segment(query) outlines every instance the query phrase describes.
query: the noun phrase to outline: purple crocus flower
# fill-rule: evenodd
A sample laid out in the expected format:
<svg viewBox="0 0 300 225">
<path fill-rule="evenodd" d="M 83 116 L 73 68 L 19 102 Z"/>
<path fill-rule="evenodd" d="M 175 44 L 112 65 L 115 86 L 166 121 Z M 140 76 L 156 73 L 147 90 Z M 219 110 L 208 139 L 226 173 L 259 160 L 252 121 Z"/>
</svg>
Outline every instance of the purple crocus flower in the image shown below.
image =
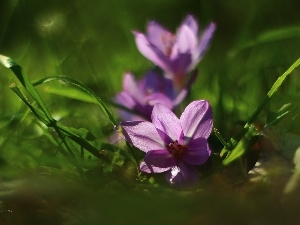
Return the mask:
<svg viewBox="0 0 300 225">
<path fill-rule="evenodd" d="M 156 104 L 153 109 L 152 114 L 152 123 L 143 121 L 127 122 L 120 123 L 124 130 L 123 132 L 126 139 L 135 146 L 146 153 L 144 160 L 140 165 L 141 172 L 156 173 L 167 172 L 167 179 L 172 184 L 178 184 L 193 183 L 199 180 L 197 166 L 205 163 L 209 157 L 211 152 L 207 140 L 211 132 L 213 125 L 213 114 L 210 106 L 208 102 L 203 100 L 198 101 L 194 101 L 187 106 L 179 120 L 176 116 L 169 108 L 161 104 Z"/>
<path fill-rule="evenodd" d="M 180 93 L 177 94 L 174 89 L 173 84 L 171 80 L 159 74 L 154 70 L 150 70 L 145 76 L 145 77 L 138 81 L 136 81 L 131 73 L 125 73 L 123 81 L 123 90 L 116 98 L 116 102 L 135 112 L 135 114 L 120 109 L 120 115 L 125 121 L 148 120 L 150 121 L 153 107 L 156 103 L 160 103 L 164 105 L 168 108 L 172 109 L 182 101 L 185 97 L 187 93 L 187 89 L 183 89 Z"/>
<path fill-rule="evenodd" d="M 165 71 L 167 77 L 169 77 L 175 81 L 176 88 L 180 88 L 184 83 L 186 75 L 193 69 L 194 69 L 202 58 L 208 46 L 214 32 L 216 26 L 213 22 L 206 28 L 202 36 L 198 39 L 198 24 L 192 15 L 188 15 L 180 26 L 175 35 L 154 21 L 148 23 L 146 34 L 134 31 L 136 44 L 140 52 L 151 61 Z"/>
</svg>

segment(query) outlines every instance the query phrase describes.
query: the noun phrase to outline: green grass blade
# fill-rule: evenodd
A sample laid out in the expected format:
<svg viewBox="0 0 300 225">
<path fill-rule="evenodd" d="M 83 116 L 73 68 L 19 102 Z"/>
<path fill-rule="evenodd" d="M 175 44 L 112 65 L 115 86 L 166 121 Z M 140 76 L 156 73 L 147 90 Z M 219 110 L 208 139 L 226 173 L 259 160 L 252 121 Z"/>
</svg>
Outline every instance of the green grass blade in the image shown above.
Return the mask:
<svg viewBox="0 0 300 225">
<path fill-rule="evenodd" d="M 78 129 L 66 127 L 61 124 L 57 122 L 53 123 L 51 123 L 41 110 L 30 103 L 25 96 L 20 90 L 18 87 L 15 86 L 11 88 L 20 98 L 30 109 L 39 120 L 49 127 L 53 127 L 56 131 L 57 132 L 62 132 L 68 137 L 75 142 L 84 148 L 97 158 L 101 158 L 105 160 L 99 152 L 99 150 L 97 149 L 92 145 L 83 137 L 81 137 L 80 133 L 83 133 L 78 130 Z"/>
<path fill-rule="evenodd" d="M 265 128 L 268 127 L 272 126 L 276 124 L 282 120 L 284 118 L 290 113 L 296 110 L 297 108 L 296 106 L 291 103 L 286 103 L 288 104 L 284 104 L 277 112 L 270 114 L 267 118 L 265 126 L 264 126 Z"/>
<path fill-rule="evenodd" d="M 18 87 L 14 86 L 10 88 L 18 95 L 18 96 L 34 114 L 37 118 L 45 124 L 47 125 L 50 124 L 50 121 L 40 109 L 32 105 Z"/>
<path fill-rule="evenodd" d="M 290 26 L 292 27 L 285 27 L 273 30 L 270 30 L 263 33 L 257 37 L 256 42 L 259 43 L 263 43 L 277 41 L 287 39 L 300 37 L 300 27 L 298 26 L 294 27 Z"/>
<path fill-rule="evenodd" d="M 258 135 L 258 132 L 254 126 L 250 126 L 247 131 L 245 135 L 243 137 L 236 145 L 234 148 L 227 156 L 222 162 L 223 165 L 226 166 L 228 165 L 242 156 L 246 152 L 249 147 L 250 140 L 255 136 Z"/>
<path fill-rule="evenodd" d="M 61 87 L 52 86 L 46 88 L 45 91 L 47 93 L 53 94 L 81 101 L 88 103 L 92 103 L 97 104 L 98 102 L 91 96 L 79 89 L 73 86 L 71 87 L 65 87 L 61 88 Z"/>
<path fill-rule="evenodd" d="M 270 99 L 273 95 L 278 89 L 282 84 L 289 74 L 290 75 L 294 70 L 294 69 L 300 65 L 300 57 L 286 72 L 279 77 L 273 85 L 269 92 L 268 93 L 267 95 Z"/>
<path fill-rule="evenodd" d="M 41 98 L 39 94 L 32 84 L 29 79 L 22 71 L 22 67 L 16 63 L 10 58 L 2 55 L 0 55 L 0 63 L 4 65 L 6 67 L 12 70 L 13 72 L 21 83 L 29 93 L 32 97 L 37 103 L 37 104 L 42 110 L 49 120 L 52 121 L 54 120 L 47 107 Z"/>
<path fill-rule="evenodd" d="M 114 126 L 118 124 L 117 120 L 116 120 L 112 114 L 108 109 L 106 105 L 99 96 L 96 95 L 95 92 L 80 82 L 76 80 L 66 76 L 53 76 L 49 77 L 33 82 L 33 85 L 38 85 L 52 81 L 62 81 L 73 85 L 77 87 L 88 95 L 83 97 L 86 101 L 96 103 L 99 105 L 102 110 L 108 117 L 111 122 Z M 76 94 L 78 98 L 79 93 L 77 92 L 73 92 L 73 97 Z M 69 95 L 68 94 L 67 94 L 64 92 L 60 91 L 59 94 L 66 94 L 65 96 Z M 72 95 L 72 92 L 71 94 L 69 94 L 70 95 Z M 71 90 L 74 91 L 74 90 L 75 89 Z M 57 94 L 59 93 L 57 92 L 56 92 Z M 90 98 L 88 97 L 89 95 L 90 97 Z"/>
<path fill-rule="evenodd" d="M 300 27 L 298 26 L 292 26 L 290 27 L 285 27 L 273 30 L 271 30 L 263 32 L 257 36 L 254 40 L 251 40 L 244 42 L 236 47 L 231 51 L 229 52 L 229 56 L 233 57 L 237 55 L 237 54 L 245 49 L 257 46 L 263 44 L 271 43 L 272 42 L 286 40 L 294 38 L 299 38 L 300 36 Z"/>
<path fill-rule="evenodd" d="M 267 94 L 267 95 L 263 101 L 257 108 L 256 110 L 250 118 L 245 126 L 248 125 L 252 124 L 259 114 L 277 91 L 278 91 L 279 88 L 288 76 L 289 75 L 300 65 L 300 57 L 296 62 L 292 64 L 292 66 L 285 71 L 275 82 L 272 86 L 270 90 Z"/>
<path fill-rule="evenodd" d="M 222 156 L 226 154 L 227 154 L 227 156 L 223 161 L 223 165 L 227 165 L 238 158 L 239 157 L 244 154 L 245 150 L 243 146 L 246 146 L 243 142 L 247 141 L 249 135 L 255 135 L 255 134 L 252 130 L 252 124 L 260 113 L 268 103 L 273 96 L 278 90 L 279 88 L 288 76 L 289 75 L 300 65 L 300 57 L 296 62 L 292 64 L 292 66 L 285 71 L 275 82 L 268 93 L 267 94 L 265 98 L 252 115 L 247 122 L 244 127 L 242 131 L 238 134 L 237 138 L 232 138 L 230 143 L 227 144 L 229 145 L 234 142 L 233 149 L 228 149 L 224 147 L 220 154 Z M 243 140 L 242 142 L 240 141 Z"/>
<path fill-rule="evenodd" d="M 76 129 L 67 127 L 59 123 L 56 124 L 56 125 L 59 130 L 61 131 L 71 139 L 78 144 L 84 148 L 97 158 L 101 158 L 105 160 L 106 160 L 100 153 L 100 151 L 91 144 L 84 138 L 79 135 L 80 132 L 76 132 Z"/>
</svg>

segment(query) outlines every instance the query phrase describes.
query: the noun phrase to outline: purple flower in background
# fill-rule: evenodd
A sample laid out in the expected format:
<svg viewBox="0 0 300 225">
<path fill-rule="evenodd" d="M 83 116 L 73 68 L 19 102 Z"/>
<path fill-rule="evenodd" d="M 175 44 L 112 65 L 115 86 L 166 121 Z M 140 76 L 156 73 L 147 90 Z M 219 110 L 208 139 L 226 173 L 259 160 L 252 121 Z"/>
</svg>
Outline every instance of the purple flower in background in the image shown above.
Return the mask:
<svg viewBox="0 0 300 225">
<path fill-rule="evenodd" d="M 144 78 L 139 81 L 136 81 L 131 73 L 125 73 L 123 81 L 123 91 L 116 96 L 116 102 L 135 112 L 135 114 L 124 110 L 120 110 L 120 115 L 125 121 L 150 120 L 153 107 L 156 103 L 160 103 L 164 105 L 168 108 L 172 109 L 182 101 L 185 97 L 187 93 L 187 89 L 183 89 L 178 95 L 174 90 L 172 81 L 153 70 L 151 70 L 146 74 Z"/>
<path fill-rule="evenodd" d="M 194 183 L 198 181 L 199 177 L 196 165 L 197 166 L 205 163 L 209 157 L 211 152 L 207 140 L 211 132 L 213 125 L 213 114 L 210 106 L 208 102 L 203 100 L 194 101 L 187 106 L 179 120 L 172 111 L 162 104 L 156 104 L 153 109 L 152 116 L 152 122 L 135 121 L 121 123 L 124 130 L 123 132 L 126 139 L 135 146 L 146 153 L 144 160 L 140 166 L 141 171 L 148 173 L 156 173 L 167 172 L 167 179 L 172 184 L 179 184 Z"/>
<path fill-rule="evenodd" d="M 188 15 L 178 29 L 176 35 L 167 30 L 159 24 L 154 21 L 148 23 L 147 29 L 147 33 L 145 34 L 135 31 L 135 41 L 140 52 L 151 61 L 165 71 L 167 77 L 169 77 L 175 81 L 176 88 L 182 87 L 186 75 L 193 69 L 194 69 L 202 58 L 208 46 L 214 32 L 216 26 L 213 22 L 206 28 L 203 34 L 199 39 L 198 34 L 198 24 L 192 15 Z"/>
</svg>

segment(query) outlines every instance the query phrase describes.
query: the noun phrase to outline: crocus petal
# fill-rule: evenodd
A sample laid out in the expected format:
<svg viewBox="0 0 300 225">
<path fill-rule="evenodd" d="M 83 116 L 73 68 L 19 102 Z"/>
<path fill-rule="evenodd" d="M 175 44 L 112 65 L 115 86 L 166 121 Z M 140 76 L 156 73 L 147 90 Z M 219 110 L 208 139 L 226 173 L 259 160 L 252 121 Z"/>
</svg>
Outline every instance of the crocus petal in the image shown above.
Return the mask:
<svg viewBox="0 0 300 225">
<path fill-rule="evenodd" d="M 147 72 L 144 79 L 145 81 L 145 87 L 147 92 L 156 92 L 160 91 L 161 93 L 161 89 L 164 88 L 163 80 L 163 76 L 154 70 L 151 70 Z"/>
<path fill-rule="evenodd" d="M 130 109 L 131 108 L 132 108 L 136 105 L 136 101 L 134 100 L 130 94 L 124 91 L 120 93 L 116 96 L 116 100 L 115 101 L 120 104 Z"/>
<path fill-rule="evenodd" d="M 115 101 L 115 102 L 128 108 L 129 109 L 133 109 L 136 107 L 137 103 L 128 93 L 123 91 L 116 96 Z M 138 121 L 145 120 L 145 119 L 130 112 L 123 110 L 119 109 L 118 112 L 121 118 L 125 121 Z"/>
<path fill-rule="evenodd" d="M 137 83 L 134 78 L 132 74 L 131 73 L 127 73 L 124 75 L 123 82 L 123 88 L 125 92 L 126 92 L 133 98 L 138 102 L 141 103 L 143 102 L 143 94 L 138 87 Z"/>
<path fill-rule="evenodd" d="M 174 107 L 178 105 L 184 100 L 188 93 L 188 90 L 184 88 L 184 89 L 181 90 L 176 97 L 172 102 L 172 106 Z"/>
<path fill-rule="evenodd" d="M 197 43 L 197 37 L 193 32 L 188 26 L 184 25 L 185 26 L 180 27 L 180 29 L 178 30 L 176 42 L 174 45 L 178 45 L 178 53 L 190 53 L 191 55 L 191 51 L 196 47 Z"/>
<path fill-rule="evenodd" d="M 162 52 L 155 46 L 151 43 L 149 41 L 145 35 L 141 33 L 137 32 L 134 32 L 135 36 L 135 39 L 137 47 L 141 54 L 165 71 L 169 71 L 170 70 L 169 61 L 163 52 Z"/>
<path fill-rule="evenodd" d="M 178 29 L 175 35 L 157 23 L 155 22 L 150 22 L 147 27 L 147 31 L 146 35 L 139 32 L 133 32 L 135 35 L 135 39 L 137 47 L 141 53 L 143 55 L 163 70 L 165 77 L 172 79 L 175 83 L 175 88 L 177 92 L 185 83 L 185 77 L 191 70 L 195 68 L 203 56 L 207 48 L 215 29 L 215 24 L 211 23 L 205 31 L 200 40 L 198 37 L 198 26 L 197 22 L 193 16 L 188 15 Z"/>
<path fill-rule="evenodd" d="M 145 81 L 145 87 L 151 92 L 159 92 L 164 94 L 170 98 L 171 99 L 173 99 L 174 95 L 174 90 L 172 80 L 168 79 L 164 76 L 153 70 L 151 70 L 146 74 Z"/>
<path fill-rule="evenodd" d="M 169 108 L 170 109 L 174 108 L 173 107 L 172 101 L 166 96 L 164 94 L 158 93 L 155 93 L 148 95 L 146 98 L 147 103 L 152 106 L 153 106 L 158 103 L 162 104 Z"/>
<path fill-rule="evenodd" d="M 136 147 L 145 152 L 152 150 L 162 149 L 165 148 L 164 143 L 157 132 L 157 131 L 153 124 L 149 122 L 136 121 L 133 121 L 129 122 L 122 122 L 121 125 L 124 128 L 123 132 L 126 140 L 131 143 Z"/>
<path fill-rule="evenodd" d="M 156 150 L 148 151 L 145 156 L 144 158 L 144 162 L 148 165 L 149 165 L 161 168 L 168 168 L 176 165 L 176 161 L 170 152 L 164 149 L 160 150 Z"/>
<path fill-rule="evenodd" d="M 195 48 L 195 52 L 193 54 L 193 64 L 191 65 L 191 69 L 195 67 L 202 58 L 206 51 L 209 46 L 210 40 L 211 40 L 213 35 L 216 28 L 216 27 L 215 23 L 210 23 L 210 24 L 205 30 L 203 35 L 202 36 L 197 48 Z"/>
<path fill-rule="evenodd" d="M 176 116 L 169 108 L 161 104 L 156 104 L 153 109 L 151 119 L 152 117 L 152 122 L 156 128 L 162 131 L 168 136 L 169 136 L 171 140 L 178 140 L 180 137 L 181 132 L 182 134 L 182 128 L 181 128 L 179 119 Z"/>
<path fill-rule="evenodd" d="M 140 165 L 140 169 L 142 172 L 149 173 L 161 173 L 167 171 L 171 169 L 171 167 L 166 168 L 162 168 L 149 165 L 149 167 L 143 160 L 143 163 L 142 161 Z"/>
<path fill-rule="evenodd" d="M 153 107 L 156 103 L 160 103 L 165 105 L 169 108 L 173 108 L 172 102 L 176 94 L 174 90 L 172 81 L 166 78 L 155 70 L 151 70 L 147 72 L 145 77 L 138 81 L 135 80 L 133 75 L 129 73 L 124 74 L 123 83 L 123 91 L 116 97 L 115 101 L 133 111 L 134 112 L 129 112 L 125 110 L 119 110 L 119 113 L 123 120 L 124 121 L 138 121 L 143 120 L 150 121 Z"/>
<path fill-rule="evenodd" d="M 199 139 L 194 139 L 189 142 L 188 149 L 186 150 L 182 156 L 182 160 L 189 164 L 194 165 L 201 165 L 205 163 L 209 157 L 211 152 L 206 139 L 204 138 L 197 138 Z"/>
<path fill-rule="evenodd" d="M 179 186 L 186 185 L 191 185 L 197 183 L 199 180 L 199 174 L 197 170 L 197 167 L 190 165 L 187 164 L 183 162 L 179 162 L 177 166 L 172 167 L 170 171 L 166 173 L 166 178 L 171 185 Z"/>
<path fill-rule="evenodd" d="M 190 90 L 191 85 L 192 85 L 197 77 L 198 73 L 198 72 L 199 71 L 195 70 L 191 72 L 190 77 L 185 87 L 179 92 L 174 100 L 173 99 L 172 105 L 175 106 L 181 103 L 187 95 L 189 90 Z"/>
<path fill-rule="evenodd" d="M 182 25 L 182 26 L 186 25 L 185 26 L 189 27 L 196 37 L 198 34 L 198 24 L 194 17 L 192 15 L 188 15 L 183 22 Z"/>
<path fill-rule="evenodd" d="M 206 140 L 209 136 L 211 132 L 213 125 L 213 114 L 210 106 L 208 102 L 204 100 L 200 100 L 198 101 L 194 101 L 187 106 L 182 114 L 180 118 L 180 122 L 186 139 L 186 144 L 191 139 L 196 139 L 200 137 L 206 138 Z"/>
<path fill-rule="evenodd" d="M 148 23 L 147 30 L 147 38 L 150 43 L 151 43 L 158 48 L 161 52 L 166 53 L 166 48 L 171 47 L 172 47 L 174 38 L 174 34 L 173 34 L 161 26 L 161 25 L 154 21 L 152 21 Z"/>
<path fill-rule="evenodd" d="M 122 119 L 124 121 L 145 121 L 149 120 L 149 119 L 143 116 L 140 116 L 136 114 L 132 113 L 122 110 L 118 110 L 119 115 Z"/>
<path fill-rule="evenodd" d="M 177 82 L 177 86 L 178 84 L 181 88 L 184 83 L 184 79 L 187 75 L 189 71 L 188 71 L 190 66 L 192 62 L 192 55 L 189 53 L 179 53 L 176 59 L 175 59 L 171 62 L 173 75 L 173 79 L 177 79 L 180 82 Z M 176 80 L 175 81 L 175 86 L 176 84 Z M 177 88 L 178 90 L 178 87 Z"/>
</svg>

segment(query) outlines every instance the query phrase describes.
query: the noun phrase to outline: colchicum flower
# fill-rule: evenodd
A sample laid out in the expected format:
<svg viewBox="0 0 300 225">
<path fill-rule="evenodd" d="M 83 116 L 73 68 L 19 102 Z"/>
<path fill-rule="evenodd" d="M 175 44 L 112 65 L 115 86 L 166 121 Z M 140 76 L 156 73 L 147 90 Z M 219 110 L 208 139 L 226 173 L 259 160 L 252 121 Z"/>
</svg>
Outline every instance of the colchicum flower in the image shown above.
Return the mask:
<svg viewBox="0 0 300 225">
<path fill-rule="evenodd" d="M 122 110 L 120 110 L 120 115 L 125 121 L 148 120 L 150 121 L 153 107 L 156 103 L 160 103 L 164 105 L 170 109 L 172 109 L 182 101 L 185 97 L 187 93 L 187 89 L 183 89 L 178 95 L 174 90 L 173 84 L 171 80 L 159 74 L 154 70 L 150 70 L 145 76 L 144 78 L 139 81 L 136 81 L 131 73 L 125 73 L 123 81 L 123 91 L 117 95 L 115 101 L 119 104 L 124 106 L 129 109 L 134 111 L 136 114 Z"/>
<path fill-rule="evenodd" d="M 182 87 L 186 77 L 191 70 L 194 69 L 202 58 L 206 50 L 213 35 L 216 26 L 213 22 L 206 28 L 203 34 L 199 39 L 198 34 L 198 24 L 192 15 L 188 15 L 183 22 L 177 31 L 176 35 L 167 30 L 159 24 L 154 21 L 148 23 L 146 34 L 134 31 L 137 47 L 141 53 L 148 59 L 165 71 L 167 77 L 169 77 L 174 80 L 177 89 L 178 88 Z"/>
<path fill-rule="evenodd" d="M 140 121 L 125 122 L 121 123 L 125 139 L 133 145 L 146 153 L 144 160 L 140 165 L 141 172 L 149 173 L 158 173 L 167 172 L 166 177 L 171 184 L 179 184 L 194 183 L 198 181 L 199 177 L 197 166 L 205 163 L 209 157 L 211 152 L 207 140 L 211 132 L 213 125 L 213 114 L 210 106 L 208 102 L 203 100 L 194 101 L 187 106 L 179 120 L 176 116 L 169 108 L 161 104 L 156 104 L 153 109 L 152 114 L 152 122 Z"/>
</svg>

